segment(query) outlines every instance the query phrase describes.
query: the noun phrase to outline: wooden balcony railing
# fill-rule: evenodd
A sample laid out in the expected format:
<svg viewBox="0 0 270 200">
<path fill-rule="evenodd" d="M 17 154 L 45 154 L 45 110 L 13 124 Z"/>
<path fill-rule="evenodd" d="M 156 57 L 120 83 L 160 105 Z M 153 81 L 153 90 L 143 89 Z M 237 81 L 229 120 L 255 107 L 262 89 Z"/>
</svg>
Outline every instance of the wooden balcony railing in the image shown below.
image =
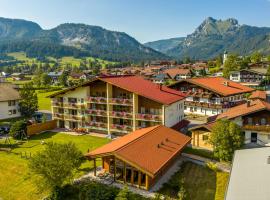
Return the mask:
<svg viewBox="0 0 270 200">
<path fill-rule="evenodd" d="M 156 122 L 162 121 L 162 117 L 161 115 L 147 114 L 138 113 L 136 116 L 136 119 L 139 120 L 154 121 L 158 121 Z"/>
<path fill-rule="evenodd" d="M 132 99 L 117 98 L 112 98 L 110 99 L 109 100 L 110 104 L 126 105 L 132 105 L 132 101 L 133 103 Z"/>
<path fill-rule="evenodd" d="M 129 125 L 122 125 L 116 124 L 112 124 L 110 128 L 114 130 L 115 130 L 123 132 L 131 132 L 133 129 L 133 127 Z"/>
<path fill-rule="evenodd" d="M 194 106 L 207 108 L 211 108 L 220 109 L 224 107 L 224 105 L 220 104 L 208 103 L 202 102 L 186 101 L 185 100 L 184 105 L 190 106 Z"/>
<path fill-rule="evenodd" d="M 53 107 L 63 107 L 63 102 L 53 101 L 52 104 Z"/>
<path fill-rule="evenodd" d="M 270 132 L 270 125 L 251 125 L 245 124 L 247 125 L 243 125 L 243 129 L 246 130 L 260 131 L 265 132 Z"/>
<path fill-rule="evenodd" d="M 64 118 L 64 114 L 59 113 L 55 113 L 54 115 L 53 113 L 53 118 L 59 119 L 63 119 Z"/>
<path fill-rule="evenodd" d="M 97 129 L 102 130 L 106 130 L 107 128 L 107 123 L 101 122 L 94 121 L 90 122 L 87 122 L 86 125 L 88 128 Z"/>
<path fill-rule="evenodd" d="M 65 120 L 78 121 L 80 121 L 84 119 L 84 116 L 76 115 L 69 114 L 65 114 L 64 116 Z"/>
<path fill-rule="evenodd" d="M 132 114 L 133 113 L 126 112 L 112 111 L 111 113 L 110 111 L 110 115 L 111 117 L 122 118 L 128 118 L 129 119 L 133 117 Z"/>
<path fill-rule="evenodd" d="M 86 114 L 96 116 L 107 116 L 107 111 L 105 110 L 89 109 L 87 111 L 86 109 Z"/>
<path fill-rule="evenodd" d="M 65 103 L 64 102 L 63 107 L 77 109 L 84 108 L 84 104 L 80 103 Z"/>
<path fill-rule="evenodd" d="M 88 102 L 93 103 L 97 103 L 106 104 L 107 102 L 107 98 L 105 97 L 94 97 L 90 96 L 87 100 Z"/>
</svg>

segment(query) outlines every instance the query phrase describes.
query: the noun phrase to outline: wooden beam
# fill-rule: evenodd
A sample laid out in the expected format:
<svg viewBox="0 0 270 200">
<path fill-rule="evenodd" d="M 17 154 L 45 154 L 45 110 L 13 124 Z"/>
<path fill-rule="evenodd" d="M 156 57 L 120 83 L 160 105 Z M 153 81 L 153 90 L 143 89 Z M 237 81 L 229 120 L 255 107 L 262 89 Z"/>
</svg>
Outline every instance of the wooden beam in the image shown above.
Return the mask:
<svg viewBox="0 0 270 200">
<path fill-rule="evenodd" d="M 133 186 L 134 182 L 134 169 L 132 167 L 131 172 L 131 183 Z"/>
<path fill-rule="evenodd" d="M 94 176 L 96 176 L 96 158 L 94 158 Z"/>
<path fill-rule="evenodd" d="M 149 177 L 150 176 L 146 175 L 146 181 L 145 179 L 146 184 L 145 182 L 146 190 L 149 190 Z"/>
<path fill-rule="evenodd" d="M 116 158 L 114 156 L 114 181 L 116 181 Z"/>
<path fill-rule="evenodd" d="M 142 172 L 138 171 L 138 181 L 139 189 L 141 186 L 141 173 Z"/>
<path fill-rule="evenodd" d="M 124 161 L 124 165 L 123 172 L 124 173 L 123 180 L 124 178 L 124 183 L 126 183 L 126 173 L 127 175 L 126 170 L 126 163 Z"/>
</svg>

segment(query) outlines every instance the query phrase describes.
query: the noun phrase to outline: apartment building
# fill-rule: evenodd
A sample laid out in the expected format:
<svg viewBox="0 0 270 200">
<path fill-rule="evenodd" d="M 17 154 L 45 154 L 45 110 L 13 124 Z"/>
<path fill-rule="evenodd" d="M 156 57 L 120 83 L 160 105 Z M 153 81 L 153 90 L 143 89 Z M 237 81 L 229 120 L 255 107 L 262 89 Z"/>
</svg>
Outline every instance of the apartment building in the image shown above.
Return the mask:
<svg viewBox="0 0 270 200">
<path fill-rule="evenodd" d="M 123 135 L 140 128 L 158 125 L 163 125 L 171 127 L 180 122 L 184 117 L 184 103 L 185 95 L 182 93 L 161 85 L 146 80 L 139 76 L 128 75 L 126 76 L 112 76 L 100 77 L 89 81 L 79 86 L 68 88 L 50 96 L 52 101 L 52 108 L 53 118 L 57 120 L 58 127 L 72 129 L 83 128 L 90 132 L 97 132 L 118 135 Z"/>
<path fill-rule="evenodd" d="M 21 116 L 20 112 L 19 111 L 19 105 L 18 105 L 20 98 L 19 92 L 15 89 L 14 89 L 13 85 L 6 83 L 0 83 L 0 120 L 5 119 L 17 117 Z"/>
<path fill-rule="evenodd" d="M 228 109 L 232 107 L 243 103 L 246 99 L 246 94 L 250 93 L 255 90 L 248 87 L 221 77 L 204 77 L 202 78 L 194 78 L 190 79 L 182 80 L 171 85 L 168 87 L 175 89 L 184 93 L 187 95 L 185 102 L 184 110 L 186 114 L 195 114 L 209 116 L 213 116 L 222 113 Z"/>
</svg>

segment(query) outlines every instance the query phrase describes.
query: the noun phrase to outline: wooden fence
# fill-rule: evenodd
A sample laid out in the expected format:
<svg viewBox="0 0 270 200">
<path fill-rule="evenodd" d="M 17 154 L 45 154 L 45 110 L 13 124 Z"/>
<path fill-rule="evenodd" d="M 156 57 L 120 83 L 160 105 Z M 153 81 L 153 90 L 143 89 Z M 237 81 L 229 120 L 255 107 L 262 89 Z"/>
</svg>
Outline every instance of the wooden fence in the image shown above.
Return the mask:
<svg viewBox="0 0 270 200">
<path fill-rule="evenodd" d="M 57 127 L 57 123 L 56 120 L 51 120 L 53 121 L 46 121 L 48 122 L 34 124 L 27 126 L 27 135 L 30 136 L 37 134 L 38 134 L 44 131 L 48 131 L 56 128 Z"/>
</svg>

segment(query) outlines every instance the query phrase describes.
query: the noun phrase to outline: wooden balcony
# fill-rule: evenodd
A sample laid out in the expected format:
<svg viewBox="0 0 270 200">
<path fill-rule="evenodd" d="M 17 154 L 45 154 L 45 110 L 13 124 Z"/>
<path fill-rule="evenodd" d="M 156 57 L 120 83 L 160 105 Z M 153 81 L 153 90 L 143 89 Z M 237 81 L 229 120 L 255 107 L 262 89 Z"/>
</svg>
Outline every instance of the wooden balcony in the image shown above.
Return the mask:
<svg viewBox="0 0 270 200">
<path fill-rule="evenodd" d="M 184 105 L 189 106 L 193 106 L 207 108 L 222 109 L 224 106 L 221 104 L 208 103 L 202 102 L 186 101 L 185 100 Z"/>
<path fill-rule="evenodd" d="M 65 114 L 64 117 L 65 120 L 74 121 L 79 121 L 84 120 L 84 116 L 76 115 L 69 114 Z"/>
<path fill-rule="evenodd" d="M 76 109 L 80 109 L 85 107 L 84 104 L 80 103 L 65 103 L 64 102 L 63 107 L 67 108 Z"/>
<path fill-rule="evenodd" d="M 132 106 L 133 104 L 133 103 L 132 99 L 117 98 L 110 98 L 109 101 L 110 104 L 119 105 L 123 105 Z"/>
<path fill-rule="evenodd" d="M 107 116 L 107 111 L 105 110 L 92 109 L 88 109 L 87 111 L 86 109 L 86 113 L 87 115 L 96 116 L 105 116 L 103 117 Z"/>
<path fill-rule="evenodd" d="M 92 122 L 87 122 L 86 125 L 87 128 L 96 130 L 100 130 L 104 131 L 107 130 L 107 123 L 94 121 L 90 121 Z"/>
<path fill-rule="evenodd" d="M 110 113 L 110 117 L 117 118 L 132 119 L 133 115 L 132 117 L 132 113 L 127 112 L 113 111 L 111 112 Z"/>
<path fill-rule="evenodd" d="M 89 98 L 88 96 L 87 102 L 91 103 L 102 104 L 107 104 L 107 98 L 105 97 L 94 97 L 90 96 Z"/>
<path fill-rule="evenodd" d="M 162 121 L 162 115 L 146 114 L 139 113 L 136 115 L 136 119 L 138 120 L 149 121 L 159 122 Z"/>
<path fill-rule="evenodd" d="M 63 107 L 63 102 L 53 101 L 52 103 L 52 107 Z"/>
<path fill-rule="evenodd" d="M 110 128 L 111 128 L 112 131 L 114 131 L 128 133 L 132 131 L 133 131 L 133 127 L 129 125 L 122 125 L 116 124 L 112 124 Z"/>
<path fill-rule="evenodd" d="M 53 118 L 56 119 L 64 119 L 64 114 L 60 113 L 55 113 L 54 115 L 53 113 Z"/>
<path fill-rule="evenodd" d="M 245 124 L 247 125 L 243 125 L 243 129 L 245 130 L 249 130 L 263 132 L 270 132 L 270 125 L 251 125 Z"/>
</svg>

